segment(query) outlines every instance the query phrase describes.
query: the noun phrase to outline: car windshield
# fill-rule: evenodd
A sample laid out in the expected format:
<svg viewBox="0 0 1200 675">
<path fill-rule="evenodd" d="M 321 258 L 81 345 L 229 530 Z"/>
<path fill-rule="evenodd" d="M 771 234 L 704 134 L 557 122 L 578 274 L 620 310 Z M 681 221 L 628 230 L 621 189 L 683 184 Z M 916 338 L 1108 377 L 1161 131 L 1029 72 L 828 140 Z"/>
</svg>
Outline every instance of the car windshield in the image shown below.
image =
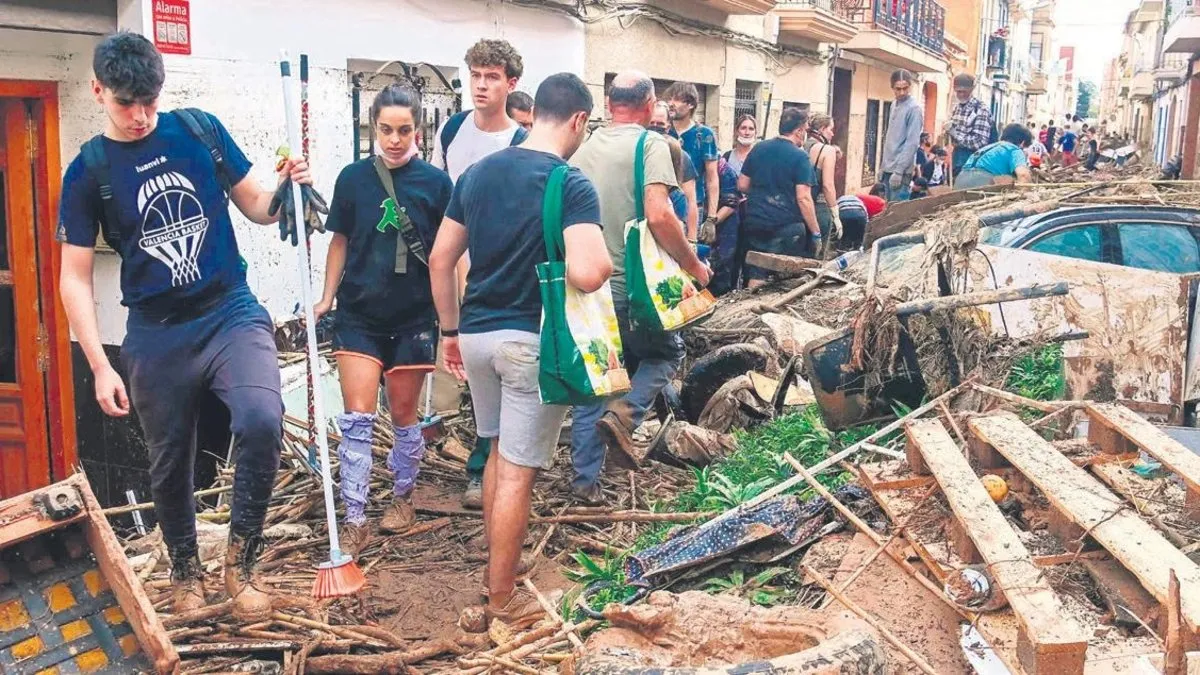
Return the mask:
<svg viewBox="0 0 1200 675">
<path fill-rule="evenodd" d="M 1003 227 L 997 227 L 988 226 L 979 229 L 979 243 L 990 245 L 999 245 L 1004 229 Z"/>
</svg>

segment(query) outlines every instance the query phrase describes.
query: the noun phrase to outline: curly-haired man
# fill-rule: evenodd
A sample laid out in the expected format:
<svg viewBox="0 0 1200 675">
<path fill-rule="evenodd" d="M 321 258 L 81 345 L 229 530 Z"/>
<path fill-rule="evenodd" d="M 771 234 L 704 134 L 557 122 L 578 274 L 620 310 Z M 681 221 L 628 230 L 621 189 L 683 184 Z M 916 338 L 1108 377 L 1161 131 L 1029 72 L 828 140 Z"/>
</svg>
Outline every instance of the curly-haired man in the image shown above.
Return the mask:
<svg viewBox="0 0 1200 675">
<path fill-rule="evenodd" d="M 523 61 L 516 49 L 506 40 L 481 39 L 467 51 L 465 58 L 470 74 L 470 93 L 473 109 L 466 109 L 448 118 L 437 133 L 432 160 L 434 165 L 446 171 L 454 182 L 471 166 L 480 160 L 506 147 L 519 144 L 525 140 L 528 132 L 508 115 L 507 108 L 508 96 L 514 92 L 523 71 Z M 490 447 L 486 440 L 479 440 L 472 452 L 467 465 L 468 484 L 461 500 L 466 508 L 480 509 L 483 502 L 482 481 Z M 457 268 L 460 297 L 464 292 L 469 261 L 465 255 Z M 436 377 L 443 379 L 444 375 L 440 370 Z"/>
</svg>

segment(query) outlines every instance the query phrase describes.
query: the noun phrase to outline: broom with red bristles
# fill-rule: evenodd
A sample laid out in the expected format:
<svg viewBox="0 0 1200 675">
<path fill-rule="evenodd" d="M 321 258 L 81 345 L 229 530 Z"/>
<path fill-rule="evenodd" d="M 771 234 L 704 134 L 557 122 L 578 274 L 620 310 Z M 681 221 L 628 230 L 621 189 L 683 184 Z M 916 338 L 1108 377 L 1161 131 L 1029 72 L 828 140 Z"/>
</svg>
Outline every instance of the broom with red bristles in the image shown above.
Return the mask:
<svg viewBox="0 0 1200 675">
<path fill-rule="evenodd" d="M 340 549 L 335 508 L 322 389 L 318 386 L 313 386 L 313 406 L 317 445 L 320 457 L 327 524 L 330 543 L 330 559 L 319 566 L 312 593 L 315 598 L 323 598 L 350 595 L 360 590 L 365 584 L 365 577 L 353 560 Z M 296 246 L 300 276 L 301 298 L 305 319 L 309 373 L 318 373 L 319 362 L 312 286 L 307 243 L 308 236 L 300 185 L 292 182 L 292 195 L 295 207 L 297 235 L 303 234 L 305 242 Z M 287 131 L 290 147 L 302 148 L 298 111 L 292 91 L 290 63 L 285 52 L 281 60 L 281 69 Z"/>
</svg>

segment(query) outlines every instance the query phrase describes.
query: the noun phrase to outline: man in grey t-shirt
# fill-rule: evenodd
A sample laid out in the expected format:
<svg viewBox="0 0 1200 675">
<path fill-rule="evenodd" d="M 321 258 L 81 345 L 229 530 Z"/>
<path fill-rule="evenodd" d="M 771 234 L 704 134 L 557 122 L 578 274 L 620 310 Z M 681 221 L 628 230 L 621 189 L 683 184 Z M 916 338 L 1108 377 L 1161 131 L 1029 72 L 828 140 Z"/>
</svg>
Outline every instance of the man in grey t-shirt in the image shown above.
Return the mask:
<svg viewBox="0 0 1200 675">
<path fill-rule="evenodd" d="M 625 223 L 635 218 L 634 161 L 637 146 L 656 104 L 652 80 L 643 73 L 632 71 L 616 75 L 608 96 L 611 124 L 595 131 L 571 160 L 598 189 L 605 241 L 615 268 L 610 280 L 624 350 L 625 364 L 631 375 L 632 391 L 619 399 L 573 408 L 572 457 L 576 474 L 572 483 L 572 493 L 586 503 L 599 503 L 603 497 L 598 482 L 606 447 L 628 454 L 633 452 L 632 434 L 658 394 L 674 374 L 683 357 L 683 346 L 678 334 L 631 329 L 629 321 L 624 263 L 625 249 Z M 703 286 L 707 284 L 712 272 L 699 260 L 684 234 L 684 225 L 675 214 L 667 193 L 677 183 L 668 145 L 660 134 L 648 133 L 645 140 L 644 215 L 658 244 Z"/>
<path fill-rule="evenodd" d="M 895 96 L 883 149 L 880 179 L 887 187 L 887 198 L 888 202 L 909 200 L 916 155 L 924 122 L 923 110 L 912 96 L 912 90 L 915 85 L 915 77 L 909 70 L 900 69 L 892 72 L 891 85 Z"/>
</svg>

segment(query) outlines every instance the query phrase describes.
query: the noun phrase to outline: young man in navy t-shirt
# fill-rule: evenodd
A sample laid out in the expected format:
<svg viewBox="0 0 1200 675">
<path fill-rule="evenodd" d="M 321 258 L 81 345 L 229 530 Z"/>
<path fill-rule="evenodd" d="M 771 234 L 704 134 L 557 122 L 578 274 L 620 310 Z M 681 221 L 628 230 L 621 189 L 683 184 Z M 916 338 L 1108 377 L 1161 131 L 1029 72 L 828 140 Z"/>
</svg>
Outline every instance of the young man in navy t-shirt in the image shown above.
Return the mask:
<svg viewBox="0 0 1200 675">
<path fill-rule="evenodd" d="M 163 58 L 144 36 L 124 31 L 107 37 L 94 49 L 92 90 L 107 119 L 101 143 L 102 165 L 77 156 L 67 169 L 63 180 L 58 238 L 62 243 L 61 297 L 72 329 L 93 371 L 97 401 L 108 416 L 126 416 L 136 406 L 148 448 L 152 496 L 172 565 L 172 612 L 196 609 L 207 604 L 196 541 L 193 472 L 198 401 L 205 390 L 215 393 L 229 409 L 238 452 L 224 582 L 239 619 L 257 621 L 270 616 L 272 599 L 255 571 L 268 502 L 279 462 L 283 409 L 272 320 L 247 285 L 216 159 L 219 152 L 230 189 L 229 198 L 248 219 L 265 225 L 277 219 L 268 214 L 272 193 L 247 176 L 251 164 L 217 119 L 206 114 L 214 149 L 187 127 L 180 112 L 158 114 L 157 105 L 164 78 Z M 99 335 L 94 300 L 93 271 L 96 235 L 102 229 L 109 245 L 120 255 L 123 302 L 130 310 L 120 356 L 129 380 L 129 392 L 104 353 Z M 284 169 L 296 183 L 312 184 L 305 162 L 289 161 Z M 107 166 L 110 203 L 102 196 L 103 166 Z"/>
<path fill-rule="evenodd" d="M 527 532 L 532 490 L 539 469 L 549 464 L 568 408 L 541 404 L 539 393 L 540 324 L 542 311 L 536 265 L 547 260 L 542 218 L 547 179 L 581 146 L 593 105 L 590 92 L 580 78 L 567 72 L 547 77 L 536 92 L 532 133 L 521 146 L 506 148 L 477 162 L 458 179 L 430 257 L 431 284 L 440 324 L 445 368 L 468 382 L 479 436 L 493 441 L 484 473 L 483 513 L 489 549 L 485 580 L 488 591 L 487 619 L 500 619 L 515 630 L 534 623 L 543 613 L 538 601 L 515 586 L 518 561 Z M 597 290 L 608 280 L 613 268 L 600 226 L 600 206 L 594 185 L 578 170 L 570 168 L 562 187 L 562 219 L 567 283 L 587 293 Z M 472 259 L 466 292 L 460 313 L 454 267 L 466 251 Z"/>
</svg>

